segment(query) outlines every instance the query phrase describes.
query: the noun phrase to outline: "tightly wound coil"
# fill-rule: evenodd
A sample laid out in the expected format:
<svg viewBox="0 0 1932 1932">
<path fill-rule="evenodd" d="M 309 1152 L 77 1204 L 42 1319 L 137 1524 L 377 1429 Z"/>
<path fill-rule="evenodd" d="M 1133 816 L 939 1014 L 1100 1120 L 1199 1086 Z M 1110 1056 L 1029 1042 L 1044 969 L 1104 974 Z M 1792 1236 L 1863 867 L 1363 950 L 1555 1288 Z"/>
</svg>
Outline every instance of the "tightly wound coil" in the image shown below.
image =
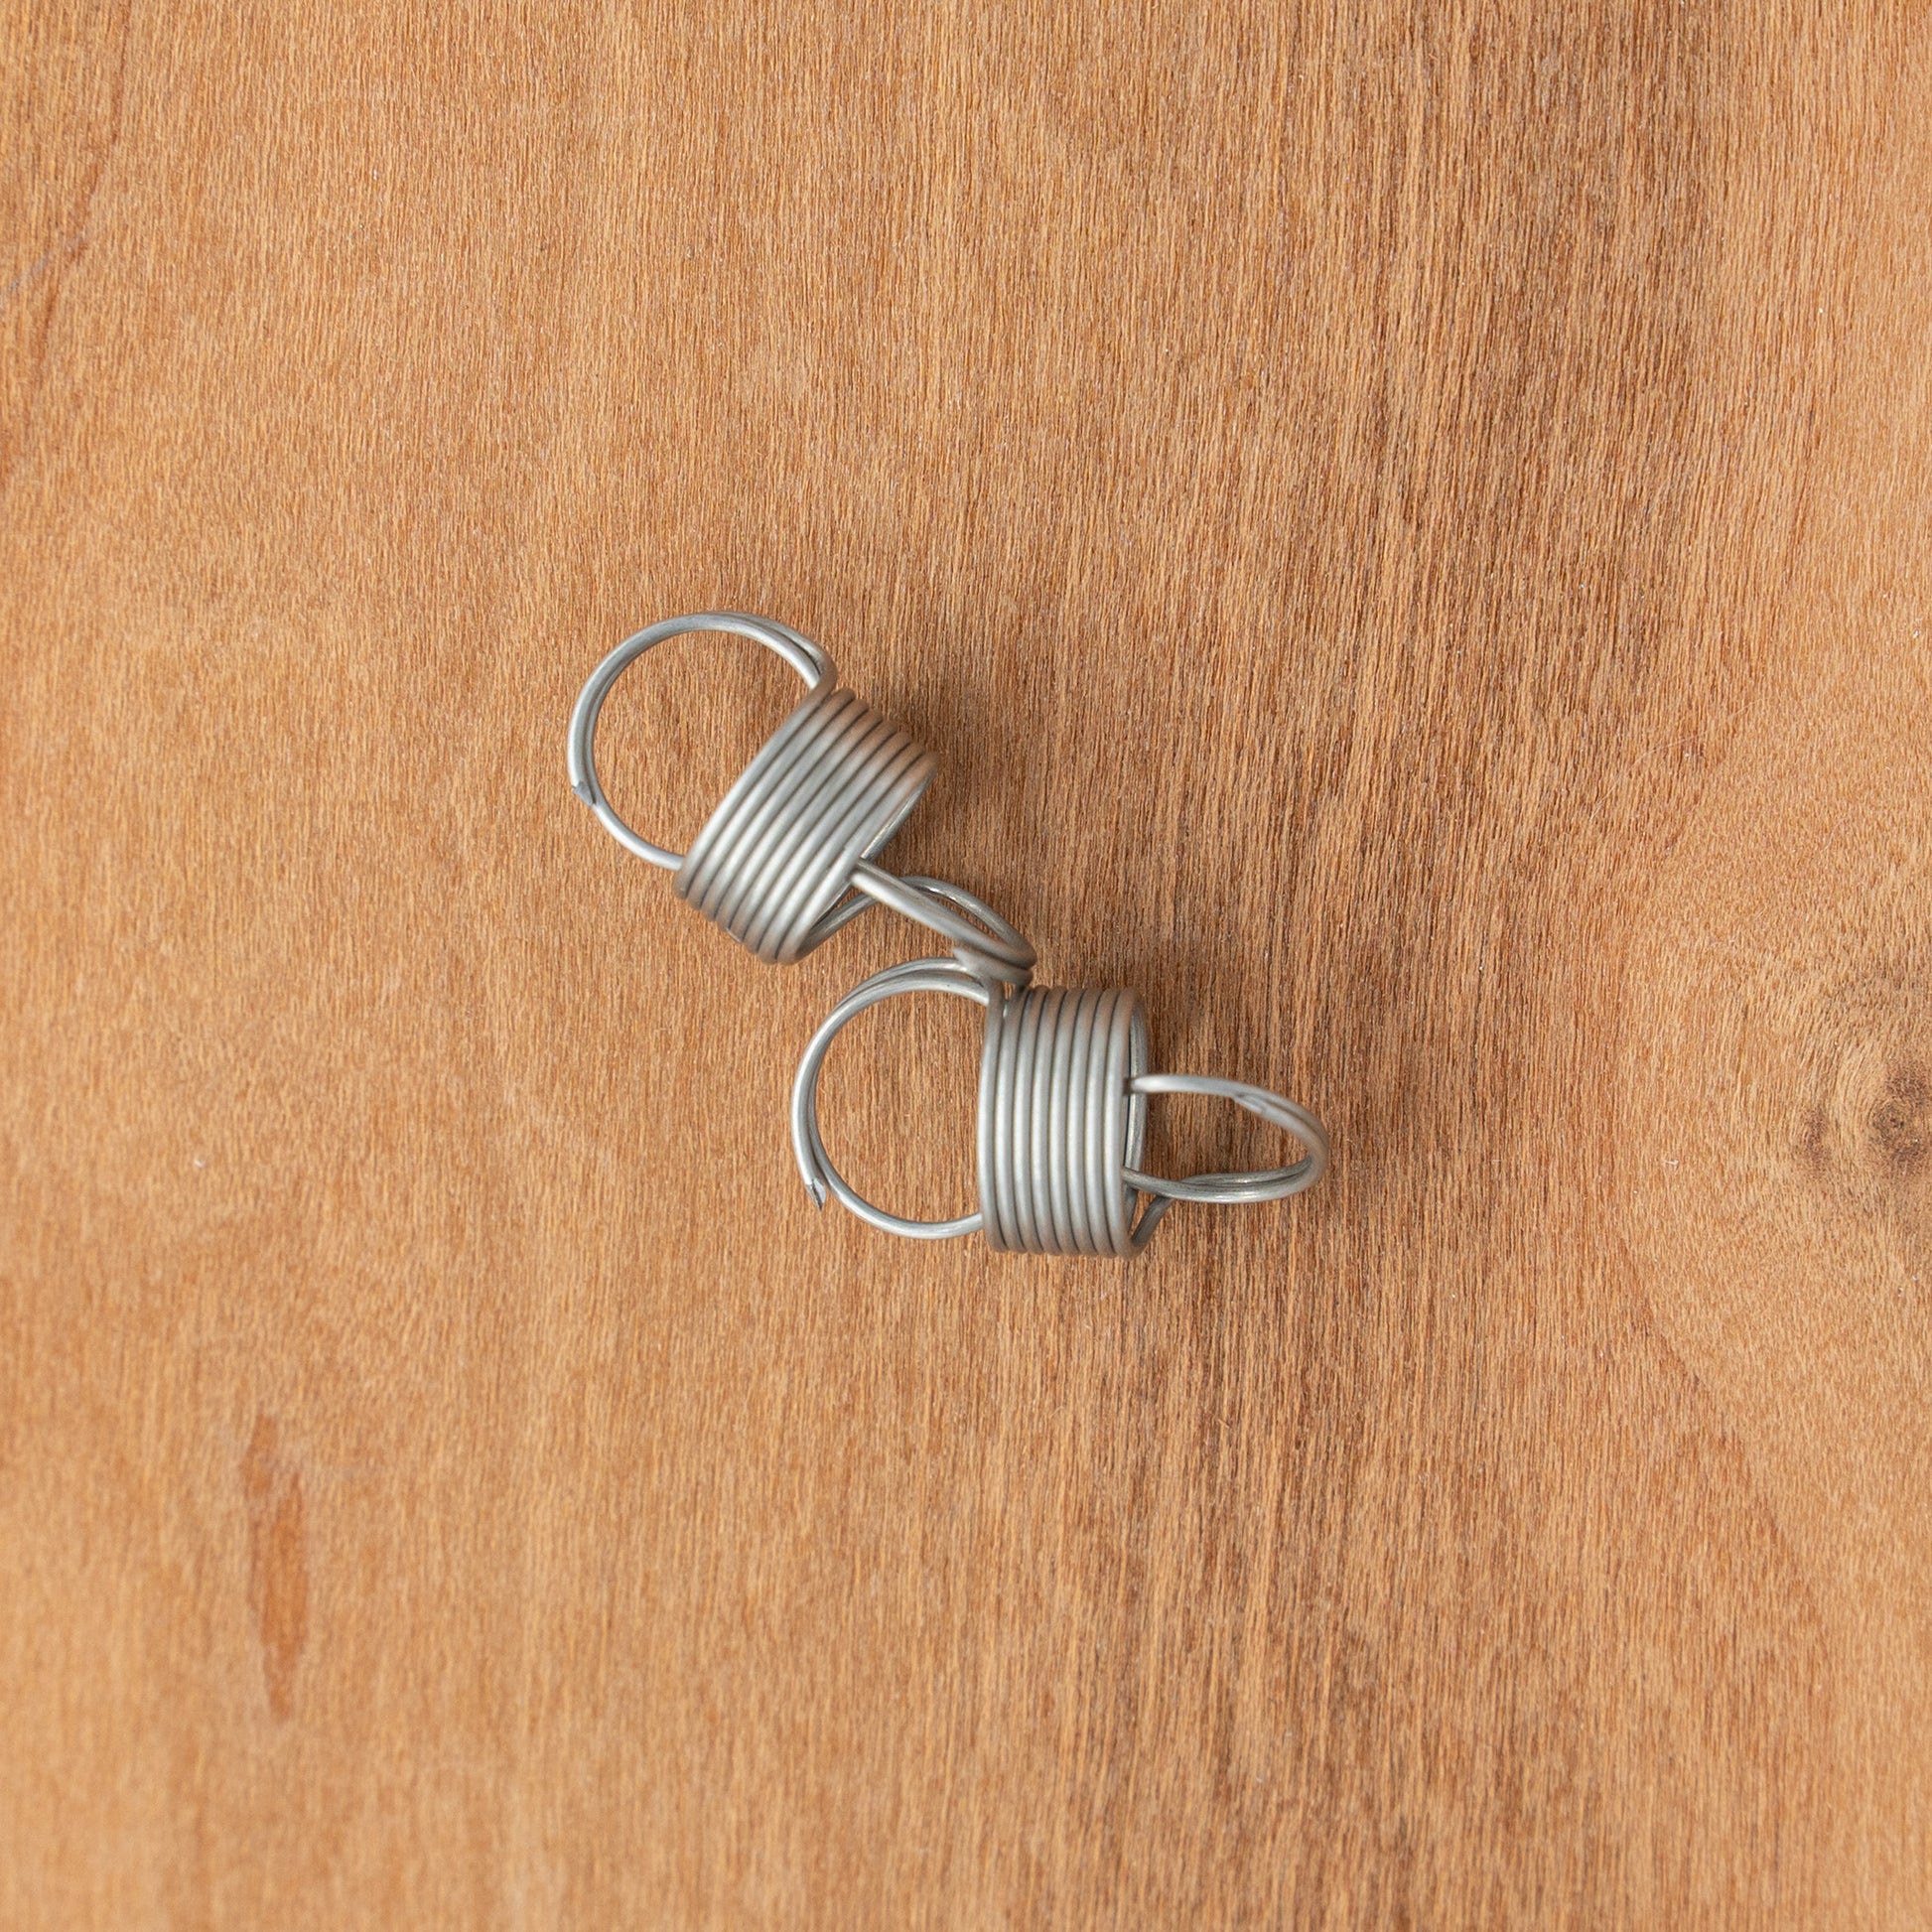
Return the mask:
<svg viewBox="0 0 1932 1932">
<path fill-rule="evenodd" d="M 1123 1175 L 1142 1161 L 1148 1103 L 1128 1083 L 1148 1071 L 1148 1031 L 1144 1005 L 1133 992 L 1034 988 L 989 1003 L 982 1065 L 978 1128 L 979 1182 L 985 1237 L 992 1248 L 1050 1254 L 1124 1255 L 1133 1251 L 1136 1200 Z"/>
<path fill-rule="evenodd" d="M 936 763 L 929 754 L 842 686 L 815 691 L 799 704 L 740 777 L 695 840 L 676 874 L 674 891 L 759 957 L 769 962 L 790 963 L 807 953 L 843 920 L 817 928 L 852 886 L 857 863 L 878 853 L 898 829 L 931 781 Z"/>
</svg>

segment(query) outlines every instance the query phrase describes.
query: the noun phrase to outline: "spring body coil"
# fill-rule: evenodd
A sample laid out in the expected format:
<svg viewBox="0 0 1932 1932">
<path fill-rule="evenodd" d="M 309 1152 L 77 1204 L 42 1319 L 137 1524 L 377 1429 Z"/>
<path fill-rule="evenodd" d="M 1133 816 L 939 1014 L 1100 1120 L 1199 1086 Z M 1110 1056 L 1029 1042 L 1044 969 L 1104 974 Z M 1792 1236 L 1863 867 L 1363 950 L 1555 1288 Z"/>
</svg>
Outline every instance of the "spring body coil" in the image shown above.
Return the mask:
<svg viewBox="0 0 1932 1932">
<path fill-rule="evenodd" d="M 1149 1034 L 1144 1002 L 1132 991 L 1033 988 L 988 1002 L 978 1113 L 978 1170 L 984 1235 L 994 1249 L 1059 1255 L 1129 1256 L 1146 1240 L 1135 1228 L 1136 1197 L 1124 1174 L 1140 1165 L 1146 1134 L 1147 1100 L 1128 1085 L 1149 1070 Z"/>
<path fill-rule="evenodd" d="M 766 962 L 789 963 L 801 957 L 835 928 L 820 923 L 852 887 L 856 867 L 888 844 L 929 785 L 936 767 L 932 755 L 842 686 L 807 695 L 757 756 L 703 827 L 675 874 L 674 891 Z"/>
</svg>

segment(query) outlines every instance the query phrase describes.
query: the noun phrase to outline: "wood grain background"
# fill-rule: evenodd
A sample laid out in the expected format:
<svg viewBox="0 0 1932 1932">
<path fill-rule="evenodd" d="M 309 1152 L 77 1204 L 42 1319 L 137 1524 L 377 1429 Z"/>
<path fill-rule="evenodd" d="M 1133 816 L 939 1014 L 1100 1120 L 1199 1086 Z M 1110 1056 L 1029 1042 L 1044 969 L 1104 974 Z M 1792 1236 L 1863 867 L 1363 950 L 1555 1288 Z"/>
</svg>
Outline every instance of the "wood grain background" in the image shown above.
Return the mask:
<svg viewBox="0 0 1932 1932">
<path fill-rule="evenodd" d="M 1923 1924 L 1932 1905 L 1932 16 L 1799 5 L 759 6 L 361 11 L 10 0 L 5 21 L 0 798 L 0 1926 Z M 1257 1078 L 1307 1099 L 1335 1134 L 1330 1178 L 1286 1207 L 1178 1210 L 1139 1265 L 1066 1264 L 897 1243 L 806 1202 L 783 1139 L 791 1063 L 840 991 L 918 941 L 875 917 L 793 970 L 759 968 L 601 834 L 564 782 L 568 707 L 599 654 L 643 621 L 717 605 L 787 619 L 942 761 L 893 860 L 983 891 L 1036 938 L 1048 981 L 1141 988 L 1163 1064 Z M 827 1075 L 833 1152 L 891 1204 L 935 1214 L 971 1199 L 972 1015 L 928 1000 L 860 1023 Z M 613 700 L 607 761 L 619 805 L 682 840 L 792 697 L 754 650 L 671 646 Z M 1266 1158 L 1270 1139 L 1199 1104 L 1163 1111 L 1163 1160 Z"/>
</svg>

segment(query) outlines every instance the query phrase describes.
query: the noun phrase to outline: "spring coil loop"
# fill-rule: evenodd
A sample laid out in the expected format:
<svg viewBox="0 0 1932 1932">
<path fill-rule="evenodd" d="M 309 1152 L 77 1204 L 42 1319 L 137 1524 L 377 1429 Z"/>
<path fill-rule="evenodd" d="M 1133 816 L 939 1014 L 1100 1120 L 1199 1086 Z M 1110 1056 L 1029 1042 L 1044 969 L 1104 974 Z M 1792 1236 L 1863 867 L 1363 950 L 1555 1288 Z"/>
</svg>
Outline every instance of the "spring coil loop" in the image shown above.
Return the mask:
<svg viewBox="0 0 1932 1932">
<path fill-rule="evenodd" d="M 792 1088 L 793 1149 L 808 1191 L 821 1207 L 832 1196 L 876 1228 L 923 1240 L 983 1231 L 993 1248 L 1055 1255 L 1129 1256 L 1140 1252 L 1174 1201 L 1251 1202 L 1281 1198 L 1311 1186 L 1326 1166 L 1328 1147 L 1324 1131 L 1305 1108 L 1265 1089 L 1213 1076 L 1150 1072 L 1147 1020 L 1139 995 L 1123 990 L 1002 989 L 948 960 L 916 960 L 864 980 L 833 1010 L 806 1048 Z M 817 1119 L 817 1085 L 823 1062 L 837 1034 L 866 1007 L 913 991 L 939 991 L 974 1001 L 987 1009 L 978 1097 L 978 1212 L 944 1221 L 912 1220 L 879 1208 L 852 1188 L 828 1159 Z M 1170 1178 L 1140 1171 L 1150 1094 L 1194 1093 L 1223 1097 L 1296 1135 L 1306 1149 L 1304 1159 L 1281 1169 Z M 1138 1195 L 1151 1198 L 1134 1218 Z"/>
<path fill-rule="evenodd" d="M 764 961 L 790 964 L 828 935 L 818 924 L 852 887 L 857 861 L 873 857 L 890 841 L 927 788 L 936 769 L 933 757 L 842 686 L 818 689 L 800 703 L 737 781 L 695 840 L 675 876 L 674 891 Z"/>
<path fill-rule="evenodd" d="M 947 938 L 961 963 L 991 983 L 1022 986 L 1030 978 L 1035 955 L 1025 937 L 975 896 L 938 880 L 897 877 L 871 863 L 903 823 L 931 781 L 936 764 L 930 754 L 840 685 L 831 659 L 816 645 L 782 623 L 738 613 L 714 612 L 664 621 L 630 636 L 607 657 L 584 686 L 573 713 L 567 747 L 571 785 L 624 850 L 675 873 L 674 891 L 761 958 L 774 964 L 797 961 L 874 902 L 885 904 Z M 761 642 L 795 670 L 809 690 L 717 807 L 687 854 L 680 855 L 641 837 L 617 813 L 603 790 L 594 756 L 597 721 L 610 691 L 629 664 L 662 640 L 691 631 L 728 632 Z"/>
</svg>

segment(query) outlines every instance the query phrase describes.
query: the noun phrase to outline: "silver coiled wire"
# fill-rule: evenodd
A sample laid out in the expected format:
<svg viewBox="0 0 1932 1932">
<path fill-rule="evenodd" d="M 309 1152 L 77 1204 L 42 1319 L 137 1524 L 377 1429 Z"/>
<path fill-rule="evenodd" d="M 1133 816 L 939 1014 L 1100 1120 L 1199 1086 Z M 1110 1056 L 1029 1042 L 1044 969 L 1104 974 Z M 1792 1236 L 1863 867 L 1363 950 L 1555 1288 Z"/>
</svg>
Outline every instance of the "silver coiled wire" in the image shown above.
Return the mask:
<svg viewBox="0 0 1932 1932">
<path fill-rule="evenodd" d="M 1149 1069 L 1146 1010 L 1138 995 L 1126 991 L 1035 989 L 989 1003 L 982 1062 L 978 1117 L 978 1166 L 984 1232 L 991 1248 L 1050 1254 L 1127 1254 L 1136 1251 L 1135 1200 L 1124 1175 L 1141 1163 L 1148 1103 L 1130 1084 Z"/>
<path fill-rule="evenodd" d="M 676 874 L 674 891 L 763 960 L 789 964 L 811 950 L 843 921 L 818 929 L 852 884 L 856 861 L 871 858 L 892 839 L 928 786 L 937 766 L 931 755 L 841 686 L 819 687 L 798 705 L 732 787 L 693 843 Z"/>
<path fill-rule="evenodd" d="M 584 687 L 573 715 L 569 743 L 571 784 L 626 851 L 676 872 L 674 891 L 767 963 L 798 961 L 873 902 L 883 903 L 942 934 L 972 971 L 1011 985 L 1028 981 L 1035 955 L 1023 936 L 976 897 L 939 881 L 896 877 L 871 863 L 904 822 L 935 774 L 932 756 L 837 682 L 836 666 L 822 649 L 781 623 L 737 613 L 708 613 L 666 621 L 634 634 L 608 656 Z M 670 636 L 697 630 L 727 631 L 764 643 L 799 673 L 809 690 L 730 789 L 684 856 L 655 845 L 632 831 L 608 803 L 595 766 L 595 729 L 604 702 L 621 673 L 642 653 Z"/>
<path fill-rule="evenodd" d="M 1122 990 L 1024 989 L 1009 994 L 947 960 L 922 960 L 888 969 L 862 983 L 830 1013 L 807 1047 L 793 1084 L 793 1150 L 807 1188 L 821 1207 L 830 1196 L 882 1231 L 934 1240 L 983 1230 L 993 1248 L 1058 1255 L 1128 1256 L 1140 1252 L 1173 1201 L 1252 1202 L 1286 1197 L 1314 1184 L 1325 1168 L 1329 1146 L 1319 1123 L 1301 1106 L 1265 1089 L 1217 1077 L 1150 1072 L 1146 1012 L 1138 995 Z M 978 1098 L 978 1212 L 944 1221 L 918 1221 L 889 1213 L 857 1194 L 826 1154 L 817 1118 L 817 1081 L 836 1034 L 861 1012 L 886 999 L 923 989 L 971 999 L 987 1009 Z M 1303 1160 L 1279 1169 L 1173 1179 L 1141 1171 L 1149 1095 L 1197 1092 L 1227 1098 L 1294 1134 L 1308 1150 Z M 1150 1199 L 1134 1218 L 1140 1194 Z"/>
</svg>

